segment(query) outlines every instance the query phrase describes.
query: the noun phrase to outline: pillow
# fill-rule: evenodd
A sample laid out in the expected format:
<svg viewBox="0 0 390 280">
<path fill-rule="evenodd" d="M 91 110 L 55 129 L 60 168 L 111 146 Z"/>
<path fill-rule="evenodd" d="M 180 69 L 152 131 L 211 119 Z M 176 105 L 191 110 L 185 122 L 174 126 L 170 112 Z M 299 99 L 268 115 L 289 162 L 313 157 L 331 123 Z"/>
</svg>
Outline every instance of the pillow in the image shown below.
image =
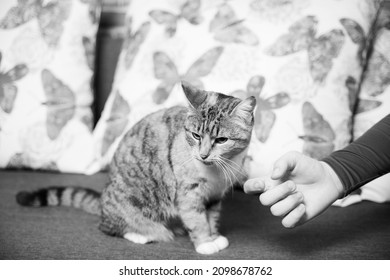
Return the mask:
<svg viewBox="0 0 390 280">
<path fill-rule="evenodd" d="M 379 23 L 380 27 L 377 31 L 372 51 L 367 64 L 367 68 L 364 74 L 359 94 L 353 130 L 355 140 L 381 119 L 390 113 L 390 4 L 387 9 L 383 9 L 380 14 Z"/>
<path fill-rule="evenodd" d="M 119 140 L 128 129 L 148 113 L 177 104 L 186 104 L 179 82 L 185 80 L 198 87 L 242 97 L 253 95 L 257 100 L 255 127 L 248 155 L 248 172 L 251 177 L 267 174 L 276 159 L 289 150 L 297 150 L 320 159 L 332 151 L 345 146 L 351 139 L 350 89 L 345 84 L 350 78 L 359 81 L 365 57 L 365 37 L 356 40 L 355 33 L 360 32 L 367 34 L 377 14 L 378 2 L 359 0 L 328 1 L 314 0 L 279 1 L 271 0 L 236 0 L 228 1 L 172 0 L 168 1 L 132 0 L 127 13 L 127 36 L 118 63 L 113 88 L 94 133 L 95 143 L 95 160 L 90 172 L 99 170 L 107 165 L 111 159 Z"/>
<path fill-rule="evenodd" d="M 92 158 L 92 128 L 93 120 L 90 106 L 93 100 L 91 80 L 94 68 L 94 54 L 99 12 L 98 1 L 76 0 L 27 1 L 7 0 L 0 2 L 0 167 L 42 169 L 69 172 L 84 172 Z"/>
<path fill-rule="evenodd" d="M 390 113 L 390 5 L 385 5 L 379 14 L 378 23 L 378 27 L 372 51 L 367 64 L 367 68 L 364 74 L 357 103 L 353 129 L 354 140 L 359 137 L 384 117 Z M 383 202 L 390 201 L 390 174 L 387 174 L 365 185 L 357 192 L 350 195 L 338 202 L 338 206 L 347 206 L 364 200 L 368 200 L 376 202 Z"/>
</svg>

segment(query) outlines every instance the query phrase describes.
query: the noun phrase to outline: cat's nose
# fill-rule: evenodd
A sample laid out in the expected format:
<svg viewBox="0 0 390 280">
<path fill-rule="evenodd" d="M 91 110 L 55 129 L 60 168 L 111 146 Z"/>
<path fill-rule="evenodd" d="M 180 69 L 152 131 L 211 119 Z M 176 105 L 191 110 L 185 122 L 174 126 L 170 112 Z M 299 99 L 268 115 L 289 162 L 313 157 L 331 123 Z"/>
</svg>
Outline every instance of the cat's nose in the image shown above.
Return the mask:
<svg viewBox="0 0 390 280">
<path fill-rule="evenodd" d="M 208 157 L 208 154 L 200 154 L 201 159 L 204 160 Z"/>
</svg>

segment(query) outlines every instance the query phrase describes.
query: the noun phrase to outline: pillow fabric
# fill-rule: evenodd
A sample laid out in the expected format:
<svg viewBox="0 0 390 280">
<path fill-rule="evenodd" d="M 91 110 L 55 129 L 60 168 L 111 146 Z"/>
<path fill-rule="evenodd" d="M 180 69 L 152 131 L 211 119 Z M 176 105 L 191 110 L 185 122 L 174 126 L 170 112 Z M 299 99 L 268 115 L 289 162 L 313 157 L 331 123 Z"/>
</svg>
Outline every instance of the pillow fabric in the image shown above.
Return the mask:
<svg viewBox="0 0 390 280">
<path fill-rule="evenodd" d="M 373 48 L 367 63 L 367 67 L 363 77 L 356 108 L 356 113 L 354 121 L 353 134 L 355 140 L 359 137 L 384 117 L 390 113 L 390 7 L 389 3 L 382 8 L 379 14 Z M 347 206 L 364 200 L 368 200 L 376 202 L 381 202 L 390 201 L 390 174 L 387 174 L 365 185 L 356 192 L 338 202 L 339 206 Z"/>
<path fill-rule="evenodd" d="M 160 1 L 144 0 L 132 0 L 127 13 L 127 36 L 118 63 L 113 88 L 94 133 L 95 141 L 95 160 L 90 173 L 104 168 L 109 162 L 122 135 L 141 118 L 147 114 L 162 108 L 186 103 L 179 81 L 185 80 L 201 88 L 233 95 L 238 97 L 255 96 L 258 102 L 255 117 L 255 127 L 248 155 L 248 171 L 251 177 L 266 175 L 276 159 L 289 150 L 298 150 L 317 158 L 322 158 L 334 150 L 345 146 L 351 139 L 351 97 L 348 80 L 359 81 L 366 54 L 366 36 L 356 39 L 356 32 L 367 34 L 376 16 L 379 1 L 359 0 L 282 0 L 233 0 L 229 1 L 171 0 Z"/>
<path fill-rule="evenodd" d="M 92 112 L 90 107 L 93 100 L 91 80 L 93 74 L 95 45 L 100 6 L 98 1 L 90 0 L 33 0 L 29 1 L 3 0 L 0 5 L 0 167 L 43 169 L 70 172 L 84 172 L 92 157 Z"/>
<path fill-rule="evenodd" d="M 377 122 L 388 114 L 390 113 L 390 4 L 386 9 L 382 9 L 378 21 L 379 27 L 376 32 L 376 36 L 370 56 L 367 64 L 367 68 L 364 74 L 358 99 L 356 113 L 354 121 L 353 134 L 355 139 L 359 137 Z"/>
</svg>

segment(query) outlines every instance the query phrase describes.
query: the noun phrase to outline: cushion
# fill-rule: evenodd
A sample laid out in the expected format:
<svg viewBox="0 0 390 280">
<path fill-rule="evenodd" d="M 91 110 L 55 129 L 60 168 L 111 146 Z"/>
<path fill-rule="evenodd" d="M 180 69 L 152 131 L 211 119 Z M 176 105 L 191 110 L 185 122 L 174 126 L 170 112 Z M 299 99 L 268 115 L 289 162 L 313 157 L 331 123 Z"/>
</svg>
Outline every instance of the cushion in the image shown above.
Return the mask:
<svg viewBox="0 0 390 280">
<path fill-rule="evenodd" d="M 356 107 L 356 113 L 354 121 L 353 131 L 354 139 L 359 137 L 385 116 L 390 113 L 390 5 L 386 4 L 381 11 L 378 18 L 378 27 L 374 41 L 372 51 L 368 60 L 366 71 L 364 73 Z M 350 195 L 342 200 L 338 201 L 337 205 L 342 206 L 347 206 L 364 200 L 368 200 L 376 202 L 383 202 L 390 201 L 390 174 L 387 174 L 377 179 L 372 181 L 365 185 L 357 192 Z"/>
<path fill-rule="evenodd" d="M 39 1 L 28 1 L 6 0 L 0 3 L 0 128 L 0 167 L 43 169 L 70 172 L 83 172 L 91 161 L 92 153 L 92 131 L 93 119 L 90 107 L 93 101 L 93 94 L 91 88 L 91 80 L 94 69 L 94 58 L 96 35 L 99 16 L 99 7 L 96 1 L 63 0 Z"/>
<path fill-rule="evenodd" d="M 356 40 L 355 33 L 368 34 L 377 14 L 378 2 L 361 0 L 328 1 L 312 0 L 280 1 L 262 0 L 219 1 L 181 0 L 169 1 L 133 0 L 127 12 L 127 36 L 118 63 L 113 88 L 94 133 L 95 147 L 95 160 L 89 171 L 94 172 L 106 167 L 111 159 L 117 145 L 126 130 L 147 114 L 162 108 L 186 103 L 180 85 L 181 80 L 185 80 L 200 88 L 243 97 L 251 95 L 256 97 L 255 127 L 248 155 L 248 172 L 251 177 L 267 174 L 276 159 L 289 150 L 297 150 L 317 158 L 322 158 L 334 150 L 344 147 L 351 139 L 351 105 L 349 80 L 359 81 L 365 59 L 367 35 Z"/>
</svg>

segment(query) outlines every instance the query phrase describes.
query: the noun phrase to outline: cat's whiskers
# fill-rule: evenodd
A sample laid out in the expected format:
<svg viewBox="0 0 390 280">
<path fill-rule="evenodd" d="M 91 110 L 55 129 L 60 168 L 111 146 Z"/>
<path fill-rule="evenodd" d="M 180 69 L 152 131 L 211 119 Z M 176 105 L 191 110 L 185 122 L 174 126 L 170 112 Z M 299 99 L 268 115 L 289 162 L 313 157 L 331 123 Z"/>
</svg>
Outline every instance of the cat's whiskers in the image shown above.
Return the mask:
<svg viewBox="0 0 390 280">
<path fill-rule="evenodd" d="M 234 170 L 244 177 L 246 177 L 248 176 L 246 172 L 243 167 L 238 164 L 235 162 L 227 158 L 220 156 L 221 160 L 225 161 L 226 163 L 227 164 Z"/>
<path fill-rule="evenodd" d="M 233 172 L 229 169 L 227 165 L 219 158 L 218 157 L 215 161 L 224 173 L 226 177 L 229 181 L 230 182 L 230 186 L 233 186 L 233 182 L 231 174 L 232 175 L 234 176 Z M 226 182 L 228 185 L 227 179 Z"/>
<path fill-rule="evenodd" d="M 229 175 L 229 172 L 219 159 L 218 159 L 214 160 L 214 161 L 223 173 L 225 178 L 225 183 L 228 184 L 228 180 L 230 181 L 230 185 L 234 184 L 233 183 Z"/>
<path fill-rule="evenodd" d="M 231 178 L 235 179 L 234 180 L 231 185 L 232 187 L 234 184 L 234 182 L 238 181 L 239 181 L 239 180 L 236 175 L 232 167 L 226 162 L 221 159 L 221 163 L 224 165 L 227 170 L 228 170 L 229 174 L 231 174 Z"/>
<path fill-rule="evenodd" d="M 242 183 L 242 179 L 238 178 L 241 176 L 237 176 L 236 172 L 237 173 L 238 173 L 242 176 L 246 177 L 244 173 L 238 169 L 228 162 L 226 158 L 222 157 L 220 157 L 220 159 L 221 161 L 233 176 L 236 182 Z"/>
</svg>

